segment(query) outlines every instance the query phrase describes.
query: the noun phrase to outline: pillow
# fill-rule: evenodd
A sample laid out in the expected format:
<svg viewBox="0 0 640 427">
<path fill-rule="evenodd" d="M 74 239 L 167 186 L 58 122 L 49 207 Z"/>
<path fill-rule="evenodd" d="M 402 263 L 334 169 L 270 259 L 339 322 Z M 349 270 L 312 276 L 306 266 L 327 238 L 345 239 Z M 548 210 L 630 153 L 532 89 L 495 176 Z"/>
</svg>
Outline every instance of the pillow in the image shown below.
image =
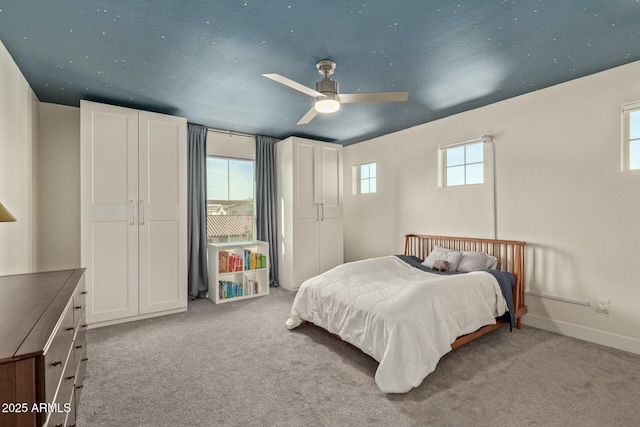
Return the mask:
<svg viewBox="0 0 640 427">
<path fill-rule="evenodd" d="M 461 252 L 448 249 L 436 246 L 429 255 L 421 264 L 427 267 L 433 269 L 433 265 L 434 261 L 439 260 L 448 261 L 450 265 L 450 270 L 455 271 L 458 267 L 458 263 L 459 265 L 462 256 Z"/>
<path fill-rule="evenodd" d="M 497 265 L 497 258 L 493 256 L 480 252 L 475 252 L 463 251 L 461 254 L 461 259 L 456 271 L 466 272 L 489 269 L 495 269 Z"/>
</svg>

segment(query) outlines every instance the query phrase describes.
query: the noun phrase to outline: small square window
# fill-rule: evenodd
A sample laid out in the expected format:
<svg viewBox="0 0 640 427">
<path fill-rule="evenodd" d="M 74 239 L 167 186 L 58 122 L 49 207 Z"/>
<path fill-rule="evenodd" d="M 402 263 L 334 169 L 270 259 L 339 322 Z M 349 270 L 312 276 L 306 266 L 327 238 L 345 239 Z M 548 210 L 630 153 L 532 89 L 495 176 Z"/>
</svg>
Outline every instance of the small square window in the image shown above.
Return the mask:
<svg viewBox="0 0 640 427">
<path fill-rule="evenodd" d="M 445 185 L 446 187 L 478 184 L 484 183 L 484 170 L 483 143 L 480 141 L 444 149 L 444 171 Z"/>
<path fill-rule="evenodd" d="M 640 169 L 640 103 L 635 103 L 631 104 L 623 105 L 623 145 L 622 149 L 623 153 L 622 159 L 623 157 L 622 166 L 623 170 L 635 170 Z"/>
<path fill-rule="evenodd" d="M 354 166 L 355 172 L 354 174 L 357 182 L 356 184 L 357 188 L 357 194 L 365 194 L 376 193 L 377 186 L 376 183 L 377 176 L 376 167 L 376 162 L 370 162 Z"/>
</svg>

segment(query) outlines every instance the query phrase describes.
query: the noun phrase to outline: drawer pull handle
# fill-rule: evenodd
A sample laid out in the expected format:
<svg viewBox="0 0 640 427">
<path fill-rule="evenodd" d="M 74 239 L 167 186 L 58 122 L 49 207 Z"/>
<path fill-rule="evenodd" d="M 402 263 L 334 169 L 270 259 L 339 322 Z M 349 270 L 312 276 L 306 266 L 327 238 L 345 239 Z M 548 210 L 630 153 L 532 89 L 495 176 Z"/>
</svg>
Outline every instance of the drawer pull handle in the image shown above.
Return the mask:
<svg viewBox="0 0 640 427">
<path fill-rule="evenodd" d="M 85 328 L 89 325 L 85 324 L 80 326 L 83 328 Z"/>
<path fill-rule="evenodd" d="M 85 291 L 81 292 L 82 295 L 86 295 L 87 293 L 87 291 Z"/>
<path fill-rule="evenodd" d="M 84 346 L 81 345 L 79 345 L 74 348 L 76 349 L 80 349 Z"/>
<path fill-rule="evenodd" d="M 57 424 L 53 427 L 64 427 L 63 424 Z"/>
<path fill-rule="evenodd" d="M 74 309 L 79 310 L 77 309 L 82 309 L 82 306 L 75 306 Z"/>
<path fill-rule="evenodd" d="M 65 378 L 68 380 L 71 380 L 75 378 L 75 375 L 73 375 Z"/>
<path fill-rule="evenodd" d="M 78 390 L 83 388 L 83 385 L 80 385 L 75 387 L 77 391 Z"/>
<path fill-rule="evenodd" d="M 55 361 L 51 363 L 51 366 L 57 366 L 62 364 L 62 362 L 60 361 Z"/>
<path fill-rule="evenodd" d="M 74 330 L 74 327 L 70 327 L 65 329 L 66 331 L 70 331 Z"/>
<path fill-rule="evenodd" d="M 84 362 L 88 361 L 88 358 L 85 358 L 81 359 L 82 362 Z"/>
</svg>

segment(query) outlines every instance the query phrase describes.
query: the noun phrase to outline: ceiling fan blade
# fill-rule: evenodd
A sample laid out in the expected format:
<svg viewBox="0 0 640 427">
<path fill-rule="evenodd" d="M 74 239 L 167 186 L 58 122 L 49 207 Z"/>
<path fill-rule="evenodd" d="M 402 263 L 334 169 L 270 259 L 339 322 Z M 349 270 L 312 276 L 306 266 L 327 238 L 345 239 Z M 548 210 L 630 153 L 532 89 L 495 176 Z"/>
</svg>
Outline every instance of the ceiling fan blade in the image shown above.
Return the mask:
<svg viewBox="0 0 640 427">
<path fill-rule="evenodd" d="M 315 106 L 312 106 L 310 110 L 297 122 L 297 125 L 304 125 L 309 123 L 314 118 L 315 118 L 318 113 L 315 108 Z"/>
<path fill-rule="evenodd" d="M 403 102 L 408 100 L 409 92 L 375 92 L 371 93 L 363 93 L 341 94 L 339 96 L 340 103 L 370 103 L 393 102 Z"/>
<path fill-rule="evenodd" d="M 326 97 L 323 94 L 294 81 L 278 74 L 274 73 L 264 73 L 263 76 L 282 84 L 303 93 L 312 97 Z"/>
</svg>

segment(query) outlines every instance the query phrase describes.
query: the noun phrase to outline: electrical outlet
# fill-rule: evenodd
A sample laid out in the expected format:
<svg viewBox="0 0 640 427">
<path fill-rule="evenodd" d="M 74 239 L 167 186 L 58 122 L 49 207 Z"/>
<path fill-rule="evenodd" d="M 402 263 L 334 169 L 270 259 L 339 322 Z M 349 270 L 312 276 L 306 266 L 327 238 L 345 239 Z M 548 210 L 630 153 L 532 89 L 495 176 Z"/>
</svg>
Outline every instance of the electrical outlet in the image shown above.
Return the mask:
<svg viewBox="0 0 640 427">
<path fill-rule="evenodd" d="M 596 310 L 600 312 L 605 314 L 609 314 L 610 306 L 610 300 L 608 299 L 603 298 L 599 298 L 597 299 L 597 303 Z"/>
</svg>

